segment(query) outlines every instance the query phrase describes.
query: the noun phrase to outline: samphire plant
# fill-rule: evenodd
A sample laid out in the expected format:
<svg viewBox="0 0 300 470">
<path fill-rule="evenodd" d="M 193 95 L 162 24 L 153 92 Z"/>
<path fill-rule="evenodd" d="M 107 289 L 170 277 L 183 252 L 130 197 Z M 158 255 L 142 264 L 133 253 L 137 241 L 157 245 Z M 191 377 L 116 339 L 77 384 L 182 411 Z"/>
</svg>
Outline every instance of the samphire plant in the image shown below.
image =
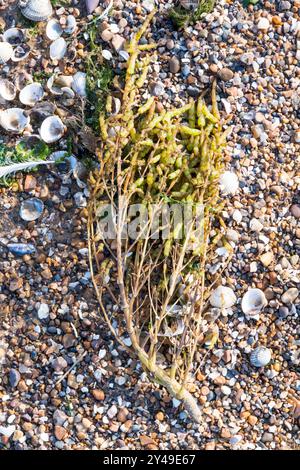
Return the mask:
<svg viewBox="0 0 300 470">
<path fill-rule="evenodd" d="M 192 101 L 180 108 L 165 110 L 158 107 L 154 96 L 143 102 L 141 90 L 145 82 L 153 53 L 146 52 L 155 48 L 154 44 L 140 44 L 140 39 L 145 33 L 155 13 L 153 11 L 127 47 L 130 56 L 124 85 L 120 87 L 121 106 L 119 110 L 114 97 L 108 97 L 106 112 L 100 116 L 102 143 L 99 153 L 100 168 L 90 175 L 89 232 L 90 259 L 92 275 L 102 313 L 111 331 L 118 341 L 128 352 L 137 356 L 150 378 L 167 389 L 172 396 L 180 400 L 192 418 L 199 423 L 201 419 L 201 411 L 196 400 L 189 390 L 199 365 L 195 359 L 197 353 L 213 346 L 217 338 L 213 324 L 209 336 L 204 336 L 204 326 L 209 322 L 204 319 L 213 279 L 206 276 L 206 265 L 214 256 L 221 209 L 218 180 L 223 167 L 222 152 L 227 134 L 222 132 L 216 100 L 215 85 L 212 92 L 212 106 L 210 110 L 201 96 L 197 102 Z M 201 221 L 193 211 L 183 235 L 179 236 L 184 224 L 176 221 L 174 214 L 164 221 L 159 217 L 161 209 L 174 204 L 180 208 L 202 208 Z M 147 215 L 134 235 L 127 230 L 133 219 L 130 211 L 133 206 L 145 209 Z M 114 236 L 108 239 L 103 222 L 105 218 L 103 208 L 111 214 Z M 156 223 L 155 236 L 167 228 L 167 237 L 153 237 L 153 227 Z M 210 237 L 214 225 L 214 238 Z"/>
</svg>

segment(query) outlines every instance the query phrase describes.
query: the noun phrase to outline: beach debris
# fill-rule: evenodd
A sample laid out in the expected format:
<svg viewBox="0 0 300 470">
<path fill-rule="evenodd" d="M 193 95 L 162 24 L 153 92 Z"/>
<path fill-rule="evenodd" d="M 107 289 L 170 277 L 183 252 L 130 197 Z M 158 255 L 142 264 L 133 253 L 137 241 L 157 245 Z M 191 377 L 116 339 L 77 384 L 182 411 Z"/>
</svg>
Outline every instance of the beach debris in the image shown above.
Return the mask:
<svg viewBox="0 0 300 470">
<path fill-rule="evenodd" d="M 222 308 L 229 308 L 233 306 L 236 302 L 237 299 L 236 296 L 231 288 L 224 286 L 218 286 L 212 293 L 210 297 L 210 302 L 213 307 Z"/>
<path fill-rule="evenodd" d="M 4 65 L 6 63 L 12 58 L 13 54 L 13 49 L 12 45 L 7 42 L 2 41 L 1 43 L 0 41 L 0 65 Z"/>
<path fill-rule="evenodd" d="M 0 112 L 0 124 L 6 131 L 14 133 L 22 133 L 27 126 L 28 126 L 30 122 L 30 117 L 25 114 L 25 110 L 18 108 L 10 108 Z"/>
<path fill-rule="evenodd" d="M 35 106 L 37 102 L 42 100 L 44 95 L 44 90 L 41 84 L 39 83 L 32 83 L 23 88 L 20 93 L 19 98 L 22 104 L 29 106 Z"/>
<path fill-rule="evenodd" d="M 53 13 L 53 9 L 50 0 L 19 0 L 19 6 L 22 14 L 28 19 L 35 22 L 46 21 Z"/>
<path fill-rule="evenodd" d="M 15 99 L 16 95 L 16 88 L 14 84 L 10 81 L 6 79 L 0 79 L 0 98 L 1 98 L 6 101 L 12 101 Z"/>
<path fill-rule="evenodd" d="M 53 60 L 59 60 L 63 59 L 67 51 L 67 44 L 65 40 L 66 39 L 59 37 L 61 38 L 56 39 L 50 46 L 50 58 Z"/>
<path fill-rule="evenodd" d="M 250 361 L 252 365 L 258 368 L 263 367 L 269 364 L 271 360 L 272 356 L 272 354 L 271 350 L 263 346 L 260 346 L 255 349 L 252 352 L 250 356 Z"/>
<path fill-rule="evenodd" d="M 257 288 L 250 288 L 245 294 L 242 299 L 241 307 L 243 312 L 246 316 L 253 317 L 257 316 L 263 309 L 267 304 L 267 300 L 263 291 Z"/>
<path fill-rule="evenodd" d="M 22 220 L 26 221 L 28 222 L 37 220 L 42 214 L 44 209 L 44 205 L 43 201 L 37 198 L 31 198 L 22 202 L 21 205 L 19 214 Z"/>
<path fill-rule="evenodd" d="M 220 184 L 221 190 L 224 195 L 233 195 L 238 191 L 239 187 L 239 181 L 237 176 L 234 172 L 226 171 L 221 175 L 220 180 Z"/>
<path fill-rule="evenodd" d="M 40 135 L 43 141 L 47 143 L 53 143 L 57 141 L 62 138 L 66 130 L 66 128 L 61 119 L 57 116 L 53 115 L 46 118 L 43 122 L 40 129 Z"/>
</svg>

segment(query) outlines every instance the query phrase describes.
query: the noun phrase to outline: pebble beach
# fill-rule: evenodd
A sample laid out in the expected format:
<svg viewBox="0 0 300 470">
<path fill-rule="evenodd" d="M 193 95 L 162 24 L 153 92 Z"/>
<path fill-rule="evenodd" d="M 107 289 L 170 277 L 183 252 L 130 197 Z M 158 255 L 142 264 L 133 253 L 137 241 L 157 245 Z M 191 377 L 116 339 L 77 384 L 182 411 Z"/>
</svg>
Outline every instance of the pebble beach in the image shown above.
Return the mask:
<svg viewBox="0 0 300 470">
<path fill-rule="evenodd" d="M 65 97 L 54 95 L 61 119 L 69 129 L 75 129 L 73 145 L 74 160 L 41 167 L 34 173 L 19 174 L 11 185 L 0 189 L 0 449 L 17 450 L 227 450 L 260 450 L 299 449 L 300 392 L 300 224 L 300 0 L 261 1 L 247 6 L 237 0 L 217 0 L 213 11 L 191 26 L 176 30 L 167 14 L 175 2 L 150 0 L 132 1 L 114 0 L 108 15 L 96 22 L 98 42 L 102 51 L 101 61 L 119 74 L 127 67 L 125 44 L 155 6 L 158 10 L 145 41 L 158 43 L 149 74 L 142 91 L 144 99 L 155 95 L 159 109 L 181 106 L 210 88 L 216 79 L 219 109 L 225 128 L 231 127 L 224 156 L 228 173 L 237 175 L 238 185 L 234 191 L 222 189 L 226 202 L 223 212 L 227 238 L 233 253 L 222 275 L 222 284 L 234 292 L 236 301 L 227 309 L 211 308 L 210 314 L 218 328 L 219 338 L 214 348 L 207 353 L 189 389 L 201 406 L 204 421 L 199 425 L 192 422 L 178 400 L 171 398 L 165 390 L 151 383 L 137 360 L 130 357 L 113 338 L 100 314 L 90 275 L 86 232 L 88 187 L 85 183 L 86 172 L 81 165 L 83 151 L 93 152 L 98 138 L 81 126 L 84 98 L 77 87 Z M 85 72 L 86 59 L 90 51 L 89 23 L 102 14 L 111 2 L 100 2 L 94 13 L 88 16 L 83 2 L 74 0 L 65 6 L 54 6 L 54 16 L 62 26 L 68 14 L 75 17 L 78 28 L 68 43 L 68 59 L 51 59 L 49 53 L 51 42 L 45 35 L 46 23 L 39 23 L 29 40 L 31 54 L 26 60 L 0 65 L 0 79 L 24 83 L 41 76 L 48 103 L 53 103 L 47 82 L 53 74 L 72 75 Z M 0 0 L 0 32 L 19 26 L 20 18 L 15 0 Z M 241 300 L 249 289 L 259 289 L 263 294 L 263 306 L 253 315 L 246 315 Z M 257 367 L 249 359 L 256 348 L 266 348 L 272 356 L 265 366 Z M 221 245 L 218 256 L 207 268 L 212 274 L 229 254 Z M 27 136 L 37 135 L 43 110 L 35 108 L 37 115 Z M 14 146 L 16 137 L 0 129 L 0 143 Z M 64 136 L 54 150 L 66 153 L 70 142 Z M 33 199 L 40 202 L 33 208 L 25 202 Z M 12 105 L 0 101 L 1 111 Z"/>
</svg>

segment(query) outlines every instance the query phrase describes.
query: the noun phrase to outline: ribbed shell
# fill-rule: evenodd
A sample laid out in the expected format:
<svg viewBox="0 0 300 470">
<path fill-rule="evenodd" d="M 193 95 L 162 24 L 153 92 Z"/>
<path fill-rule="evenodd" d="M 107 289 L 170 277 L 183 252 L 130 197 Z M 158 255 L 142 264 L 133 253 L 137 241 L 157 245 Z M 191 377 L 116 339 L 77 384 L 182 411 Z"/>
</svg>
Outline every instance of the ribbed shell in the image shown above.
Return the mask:
<svg viewBox="0 0 300 470">
<path fill-rule="evenodd" d="M 24 16 L 32 21 L 38 22 L 47 20 L 53 13 L 53 9 L 50 0 L 20 0 L 19 4 L 21 11 Z"/>
<path fill-rule="evenodd" d="M 256 367 L 263 367 L 267 365 L 271 360 L 272 355 L 270 349 L 267 348 L 262 346 L 258 346 L 251 354 L 250 359 L 251 364 Z"/>
</svg>

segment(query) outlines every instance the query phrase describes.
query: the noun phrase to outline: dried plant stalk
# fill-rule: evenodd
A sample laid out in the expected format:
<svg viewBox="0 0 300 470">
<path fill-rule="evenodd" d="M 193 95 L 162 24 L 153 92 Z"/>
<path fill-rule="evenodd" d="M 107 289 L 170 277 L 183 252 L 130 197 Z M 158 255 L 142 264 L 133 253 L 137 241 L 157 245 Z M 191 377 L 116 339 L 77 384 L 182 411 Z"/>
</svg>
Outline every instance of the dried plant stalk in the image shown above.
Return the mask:
<svg viewBox="0 0 300 470">
<path fill-rule="evenodd" d="M 147 50 L 154 48 L 154 44 L 139 45 L 139 40 L 146 31 L 155 12 L 149 15 L 140 31 L 134 36 L 128 47 L 130 57 L 123 89 L 121 109 L 116 115 L 112 113 L 112 96 L 107 101 L 107 114 L 100 117 L 102 144 L 99 150 L 100 169 L 93 173 L 90 178 L 91 193 L 89 207 L 89 239 L 91 271 L 101 310 L 111 331 L 123 347 L 138 356 L 144 369 L 153 381 L 164 386 L 172 396 L 180 400 L 192 418 L 197 422 L 201 422 L 201 411 L 195 399 L 188 389 L 191 377 L 196 370 L 195 357 L 202 335 L 203 315 L 210 290 L 205 274 L 205 267 L 212 256 L 214 243 L 209 236 L 212 226 L 221 208 L 219 196 L 218 181 L 222 165 L 222 151 L 226 138 L 221 128 L 216 102 L 215 85 L 212 94 L 212 110 L 210 111 L 201 97 L 196 104 L 192 99 L 185 107 L 157 113 L 156 100 L 151 96 L 145 103 L 141 102 L 140 89 L 146 79 L 150 60 Z M 186 208 L 201 207 L 201 224 L 193 211 L 183 234 L 179 237 L 182 227 L 181 223 L 174 226 L 175 217 L 172 213 L 168 221 L 161 222 L 159 216 L 165 204 Z M 131 219 L 130 209 L 137 204 L 146 209 L 147 217 L 134 237 L 126 230 Z M 110 241 L 104 234 L 99 211 L 105 202 L 111 209 L 114 237 Z M 167 228 L 167 237 L 153 237 L 153 227 L 156 223 L 155 235 Z M 123 340 L 129 335 L 131 346 Z"/>
</svg>

